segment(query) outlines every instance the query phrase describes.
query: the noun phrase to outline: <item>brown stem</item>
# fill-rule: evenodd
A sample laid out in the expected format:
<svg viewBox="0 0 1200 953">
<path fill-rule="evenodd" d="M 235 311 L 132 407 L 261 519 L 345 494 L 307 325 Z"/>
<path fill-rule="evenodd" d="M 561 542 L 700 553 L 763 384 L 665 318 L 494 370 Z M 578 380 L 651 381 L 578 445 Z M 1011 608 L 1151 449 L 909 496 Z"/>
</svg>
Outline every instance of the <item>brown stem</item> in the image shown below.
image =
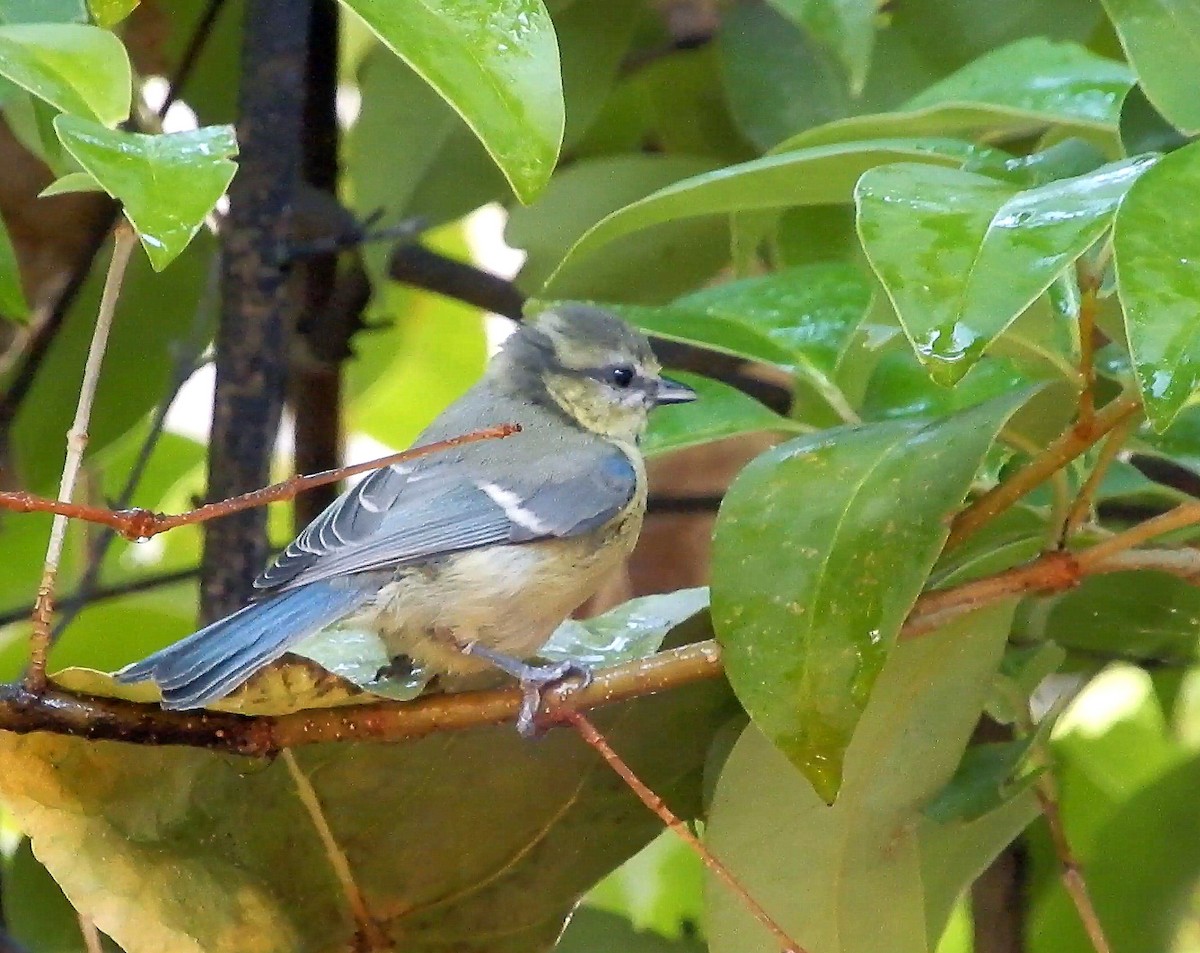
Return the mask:
<svg viewBox="0 0 1200 953">
<path fill-rule="evenodd" d="M 297 762 L 290 748 L 282 751 L 282 759 L 294 783 L 298 796 L 316 831 L 357 925 L 359 937 L 364 943 L 366 950 L 373 951 L 392 950 L 393 946 L 369 911 L 362 893 L 355 880 L 347 858 L 333 834 L 315 790 Z"/>
<path fill-rule="evenodd" d="M 521 431 L 516 424 L 503 424 L 365 462 L 306 476 L 300 476 L 222 501 L 211 503 L 181 514 L 166 515 L 139 508 L 115 511 L 104 508 L 41 497 L 22 491 L 0 491 L 0 508 L 18 512 L 46 512 L 108 526 L 129 540 L 143 540 L 179 526 L 205 522 L 273 502 L 290 499 L 311 488 L 335 482 L 360 473 L 481 440 L 503 438 Z"/>
<path fill-rule="evenodd" d="M 558 718 L 572 725 L 581 738 L 600 755 L 609 766 L 651 811 L 698 855 L 703 863 L 743 904 L 750 913 L 779 943 L 783 953 L 805 953 L 804 949 L 792 939 L 738 881 L 725 865 L 715 857 L 653 790 L 648 787 L 615 751 L 587 717 L 578 710 L 562 709 L 556 714 Z"/>
<path fill-rule="evenodd" d="M 1102 563 L 1151 539 L 1179 529 L 1200 523 L 1200 502 L 1186 502 L 1167 512 L 1114 535 L 1081 552 L 1079 556 L 1080 566 L 1086 569 Z"/>
<path fill-rule="evenodd" d="M 1095 495 L 1109 468 L 1120 452 L 1132 430 L 1136 425 L 1140 415 L 1134 415 L 1127 418 L 1109 433 L 1098 454 L 1095 464 L 1068 511 L 1060 535 L 1060 544 L 1065 546 L 1087 519 L 1092 510 Z"/>
<path fill-rule="evenodd" d="M 946 546 L 950 548 L 961 542 L 1084 452 L 1106 434 L 1140 410 L 1140 399 L 1134 394 L 1126 393 L 1113 400 L 1095 415 L 1091 426 L 1085 429 L 1078 424 L 1070 428 L 1048 446 L 1042 453 L 1014 475 L 977 499 L 954 519 Z"/>
<path fill-rule="evenodd" d="M 59 502 L 70 504 L 88 440 L 88 425 L 117 302 L 127 266 L 138 239 L 131 226 L 122 222 L 115 231 L 113 250 L 85 366 L 74 419 L 67 437 L 67 449 L 58 495 Z M 46 665 L 51 636 L 50 628 L 53 611 L 53 593 L 66 535 L 67 517 L 60 513 L 53 520 L 43 571 L 32 614 L 33 628 L 30 641 L 31 653 L 26 685 L 32 692 L 46 688 Z"/>
<path fill-rule="evenodd" d="M 1045 770 L 1035 782 L 1034 790 L 1047 825 L 1052 845 L 1059 864 L 1062 883 L 1073 904 L 1096 953 L 1111 953 L 1111 949 L 1089 892 L 1081 865 L 1075 856 L 1066 834 L 1059 807 L 1056 788 L 1052 774 Z"/>
<path fill-rule="evenodd" d="M 21 733 L 40 731 L 150 745 L 171 744 L 222 750 L 245 755 L 268 756 L 304 744 L 356 740 L 403 741 L 443 732 L 514 721 L 523 698 L 518 689 L 425 696 L 412 702 L 358 705 L 275 716 L 252 717 L 211 711 L 188 712 L 166 711 L 156 704 L 140 704 L 109 698 L 92 698 L 51 690 L 37 695 L 19 684 L 0 685 L 0 729 Z M 988 604 L 1026 594 L 1057 592 L 1071 587 L 1086 575 L 1152 568 L 1190 580 L 1200 577 L 1200 552 L 1189 550 L 1139 550 L 1118 553 L 1082 566 L 1080 558 L 1054 551 L 1025 566 L 922 596 L 901 632 L 901 638 L 915 638 Z M 541 716 L 551 720 L 565 708 L 583 710 L 671 689 L 723 674 L 720 647 L 713 641 L 705 640 L 599 672 L 587 688 L 548 691 Z"/>
</svg>

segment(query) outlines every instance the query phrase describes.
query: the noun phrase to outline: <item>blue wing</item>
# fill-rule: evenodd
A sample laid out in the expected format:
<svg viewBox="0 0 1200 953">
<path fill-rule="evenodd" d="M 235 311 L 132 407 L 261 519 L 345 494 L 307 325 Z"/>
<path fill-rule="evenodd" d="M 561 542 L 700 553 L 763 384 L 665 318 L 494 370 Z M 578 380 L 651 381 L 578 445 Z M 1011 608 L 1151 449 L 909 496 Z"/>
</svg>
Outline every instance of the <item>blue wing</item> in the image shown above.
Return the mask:
<svg viewBox="0 0 1200 953">
<path fill-rule="evenodd" d="M 255 582 L 255 587 L 269 592 L 295 588 L 317 580 L 418 563 L 458 551 L 491 545 L 576 536 L 600 527 L 619 514 L 634 497 L 638 475 L 630 459 L 618 447 L 599 441 L 579 442 L 573 447 L 563 447 L 570 459 L 549 460 L 543 455 L 533 456 L 537 472 L 498 474 L 490 456 L 463 454 L 455 459 L 418 467 L 396 465 L 377 471 L 339 498 L 305 529 Z"/>
</svg>

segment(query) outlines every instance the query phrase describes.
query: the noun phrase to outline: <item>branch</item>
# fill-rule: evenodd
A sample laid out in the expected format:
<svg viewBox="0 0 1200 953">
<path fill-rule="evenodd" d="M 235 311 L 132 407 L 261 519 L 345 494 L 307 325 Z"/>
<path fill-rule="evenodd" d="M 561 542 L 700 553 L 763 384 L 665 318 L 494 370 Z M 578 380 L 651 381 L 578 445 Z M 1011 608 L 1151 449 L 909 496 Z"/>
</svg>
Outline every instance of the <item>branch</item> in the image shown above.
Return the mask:
<svg viewBox="0 0 1200 953">
<path fill-rule="evenodd" d="M 503 424 L 361 463 L 306 476 L 300 476 L 228 499 L 208 504 L 181 514 L 167 515 L 140 508 L 115 511 L 105 508 L 40 497 L 24 491 L 0 491 L 0 508 L 20 512 L 45 512 L 107 526 L 131 541 L 144 540 L 179 526 L 201 523 L 293 497 L 309 489 L 338 481 L 354 475 L 478 441 L 506 437 L 521 431 L 517 424 Z"/>
<path fill-rule="evenodd" d="M 209 499 L 229 498 L 266 483 L 286 390 L 289 331 L 294 324 L 296 305 L 287 265 L 279 253 L 291 238 L 293 207 L 300 181 L 304 95 L 303 82 L 312 0 L 259 0 L 247 6 L 243 36 L 239 104 L 239 168 L 229 191 L 230 211 L 223 229 L 222 309 L 216 340 L 216 374 L 208 472 Z M 265 511 L 246 511 L 207 528 L 202 559 L 201 616 L 206 621 L 228 614 L 247 602 L 254 576 L 267 559 Z"/>
<path fill-rule="evenodd" d="M 67 450 L 57 500 L 70 504 L 88 440 L 88 425 L 117 302 L 127 265 L 137 244 L 136 234 L 130 224 L 121 222 L 116 229 L 112 256 L 86 361 L 74 419 L 67 437 Z M 47 682 L 45 669 L 51 637 L 50 627 L 53 610 L 53 593 L 66 535 L 67 517 L 60 513 L 53 520 L 43 571 L 34 605 L 30 664 L 26 679 L 27 687 L 34 691 L 44 689 Z"/>
<path fill-rule="evenodd" d="M 583 740 L 599 754 L 613 771 L 660 820 L 699 856 L 701 861 L 747 909 L 750 914 L 776 939 L 784 953 L 806 953 L 749 893 L 722 862 L 717 859 L 653 790 L 646 785 L 616 752 L 585 715 L 574 709 L 561 709 L 559 717 L 574 728 Z"/>
<path fill-rule="evenodd" d="M 142 704 L 107 698 L 91 698 L 53 690 L 37 695 L 20 684 L 0 685 L 0 729 L 21 733 L 41 731 L 142 744 L 175 744 L 256 756 L 273 756 L 286 747 L 350 740 L 405 741 L 436 733 L 514 722 L 522 701 L 522 691 L 515 689 L 433 695 L 402 703 L 387 702 L 303 711 L 281 716 L 248 716 L 210 711 L 166 711 L 156 704 Z M 1016 569 L 921 596 L 901 632 L 900 638 L 916 638 L 983 606 L 1022 595 L 1048 594 L 1072 588 L 1086 576 L 1136 569 L 1154 569 L 1192 580 L 1200 577 L 1200 550 L 1137 550 L 1086 563 L 1068 554 L 1055 551 Z M 577 690 L 569 683 L 546 693 L 539 721 L 561 720 L 563 710 L 581 711 L 671 689 L 723 674 L 720 647 L 709 639 L 597 672 L 592 684 Z"/>
<path fill-rule="evenodd" d="M 1086 427 L 1076 424 L 1051 443 L 1043 452 L 1011 477 L 977 499 L 954 519 L 946 546 L 950 548 L 961 542 L 993 518 L 1003 512 L 1063 467 L 1082 454 L 1110 431 L 1141 410 L 1140 400 L 1135 394 L 1127 393 L 1116 398 L 1094 415 L 1091 427 Z"/>
</svg>

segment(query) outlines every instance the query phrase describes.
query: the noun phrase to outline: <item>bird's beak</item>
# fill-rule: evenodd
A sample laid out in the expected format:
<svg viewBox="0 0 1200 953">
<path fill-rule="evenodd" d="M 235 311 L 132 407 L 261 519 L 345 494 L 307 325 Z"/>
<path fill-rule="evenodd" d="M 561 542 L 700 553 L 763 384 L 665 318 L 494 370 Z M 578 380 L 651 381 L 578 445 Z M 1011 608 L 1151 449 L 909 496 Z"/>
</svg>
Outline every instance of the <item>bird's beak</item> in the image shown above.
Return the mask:
<svg viewBox="0 0 1200 953">
<path fill-rule="evenodd" d="M 656 405 L 682 403 L 691 402 L 697 398 L 696 392 L 683 384 L 665 377 L 659 377 L 655 400 Z"/>
</svg>

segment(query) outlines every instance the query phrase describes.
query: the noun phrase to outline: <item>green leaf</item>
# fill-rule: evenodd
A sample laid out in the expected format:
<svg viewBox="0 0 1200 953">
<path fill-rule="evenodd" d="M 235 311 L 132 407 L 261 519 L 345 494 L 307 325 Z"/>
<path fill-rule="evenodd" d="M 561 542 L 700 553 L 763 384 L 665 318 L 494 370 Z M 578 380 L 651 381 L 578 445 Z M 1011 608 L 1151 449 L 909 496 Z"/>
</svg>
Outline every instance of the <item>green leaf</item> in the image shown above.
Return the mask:
<svg viewBox="0 0 1200 953">
<path fill-rule="evenodd" d="M 941 825 L 924 816 L 921 809 L 952 777 L 981 711 L 1004 646 L 1012 607 L 993 607 L 938 632 L 901 643 L 889 659 L 846 756 L 845 784 L 836 804 L 829 808 L 762 733 L 751 726 L 739 739 L 721 771 L 705 831 L 707 844 L 746 888 L 805 949 L 817 953 L 927 953 L 939 938 L 954 901 L 994 855 L 1037 815 L 1036 803 L 1030 794 L 1020 796 L 974 822 Z M 772 953 L 780 948 L 729 891 L 710 877 L 708 888 L 710 950 L 714 953 Z"/>
<path fill-rule="evenodd" d="M 554 948 L 557 953 L 705 953 L 706 946 L 697 940 L 669 940 L 656 933 L 636 931 L 629 920 L 616 914 L 588 908 L 584 905 L 573 914 L 566 930 Z"/>
<path fill-rule="evenodd" d="M 760 456 L 743 471 L 725 496 L 714 534 L 712 619 L 723 648 L 727 677 L 756 724 L 809 779 L 822 797 L 832 802 L 841 784 L 844 754 L 901 627 L 921 591 L 946 538 L 949 519 L 961 503 L 999 429 L 1029 395 L 1024 391 L 933 422 L 898 421 L 834 430 L 787 443 Z"/>
<path fill-rule="evenodd" d="M 237 166 L 230 158 L 238 153 L 235 133 L 231 126 L 207 127 L 193 131 L 153 136 L 106 129 L 84 119 L 63 115 L 55 118 L 54 125 L 65 148 L 112 196 L 122 202 L 126 216 L 134 226 L 155 270 L 160 272 L 185 249 L 231 181 Z"/>
<path fill-rule="evenodd" d="M 686 156 L 658 155 L 613 155 L 579 162 L 554 177 L 544 195 L 532 207 L 512 209 L 505 235 L 508 245 L 526 250 L 529 255 L 517 281 L 527 292 L 562 298 L 663 302 L 703 282 L 728 261 L 728 234 L 723 222 L 683 220 L 657 223 L 659 228 L 588 258 L 586 262 L 561 264 L 566 251 L 591 227 L 608 214 L 661 188 L 714 168 L 714 160 Z M 657 262 L 657 267 L 647 268 L 647 261 Z"/>
<path fill-rule="evenodd" d="M 88 22 L 88 8 L 84 0 L 0 0 L 0 22 L 13 24 L 30 23 L 40 24 L 57 23 L 79 23 L 83 24 Z"/>
<path fill-rule="evenodd" d="M 988 53 L 909 100 L 903 107 L 905 111 L 977 104 L 1028 115 L 1050 122 L 1110 129 L 1117 127 L 1122 101 L 1136 79 L 1133 71 L 1123 64 L 1096 55 L 1079 44 L 1053 42 L 1041 36 L 1021 40 Z"/>
<path fill-rule="evenodd" d="M 88 0 L 88 6 L 93 18 L 98 25 L 104 28 L 110 29 L 131 14 L 140 4 L 141 0 Z"/>
<path fill-rule="evenodd" d="M 781 270 L 772 274 L 718 285 L 691 294 L 677 301 L 678 307 L 701 309 L 711 322 L 722 319 L 736 321 L 765 333 L 769 340 L 789 352 L 789 365 L 846 416 L 846 400 L 833 381 L 854 333 L 871 307 L 874 289 L 860 267 L 840 262 Z"/>
<path fill-rule="evenodd" d="M 63 23 L 42 23 L 38 24 L 0 26 L 0 74 L 66 113 L 95 120 L 105 125 L 115 125 L 129 117 L 131 96 L 131 68 L 123 43 L 110 31 L 87 25 Z"/>
<path fill-rule="evenodd" d="M 593 888 L 584 899 L 584 906 L 619 915 L 640 931 L 651 930 L 665 937 L 679 939 L 695 935 L 704 919 L 703 888 L 703 866 L 698 856 L 674 831 L 664 830 L 658 837 Z"/>
<path fill-rule="evenodd" d="M 207 232 L 200 233 L 169 273 L 155 274 L 148 259 L 136 255 L 128 268 L 89 427 L 88 458 L 92 458 L 136 426 L 162 398 L 178 350 L 196 324 L 198 310 L 213 309 L 212 291 L 206 291 L 210 278 L 214 240 Z M 23 485 L 35 492 L 53 494 L 63 467 L 64 438 L 76 409 L 80 383 L 99 304 L 109 252 L 107 248 L 97 256 L 101 267 L 94 268 L 53 342 L 10 430 L 11 459 Z M 174 546 L 172 537 L 188 535 L 185 529 L 163 536 L 167 547 Z M 186 497 L 175 502 L 187 505 Z M 144 500 L 150 506 L 158 500 Z"/>
<path fill-rule="evenodd" d="M 1103 0 L 1104 6 L 1116 30 L 1123 48 L 1149 101 L 1177 128 L 1188 133 L 1200 132 L 1200 104 L 1194 92 L 1200 83 L 1200 8 L 1191 0 Z"/>
<path fill-rule="evenodd" d="M 558 50 L 553 25 L 541 0 L 515 0 L 500 4 L 484 0 L 343 0 L 344 4 L 358 14 L 387 47 L 403 59 L 463 117 L 500 168 L 521 201 L 530 202 L 549 182 L 563 137 L 565 119 Z"/>
<path fill-rule="evenodd" d="M 1026 788 L 1034 779 L 1030 776 L 1018 776 L 1038 736 L 1030 733 L 1027 737 L 1011 742 L 978 744 L 968 747 L 953 778 L 924 808 L 924 813 L 933 820 L 943 823 L 960 820 L 973 821 L 1002 806 Z"/>
<path fill-rule="evenodd" d="M 26 322 L 29 316 L 29 310 L 22 287 L 20 271 L 14 248 L 4 223 L 0 219 L 0 316 L 10 321 Z"/>
<path fill-rule="evenodd" d="M 387 210 L 383 222 L 395 222 L 410 216 L 425 217 L 433 226 L 456 219 L 485 203 L 509 196 L 507 184 L 481 144 L 450 106 L 409 66 L 380 46 L 368 53 L 357 76 L 362 101 L 359 117 L 346 134 L 345 174 L 352 208 L 361 220 L 380 209 Z M 388 249 L 365 249 L 374 268 L 383 269 Z"/>
<path fill-rule="evenodd" d="M 1026 639 L 1048 639 L 1088 657 L 1120 657 L 1149 662 L 1180 664 L 1200 660 L 1200 590 L 1181 579 L 1154 571 L 1134 571 L 1087 578 L 1076 588 L 1044 605 L 1030 607 L 1019 615 L 1018 629 Z"/>
<path fill-rule="evenodd" d="M 648 334 L 663 339 L 697 344 L 720 353 L 776 366 L 789 367 L 793 359 L 792 353 L 755 327 L 730 316 L 707 313 L 702 306 L 688 307 L 686 297 L 671 305 L 655 306 L 618 305 L 609 303 L 603 305 Z"/>
<path fill-rule="evenodd" d="M 977 147 L 955 139 L 885 139 L 838 144 L 771 155 L 678 181 L 616 210 L 595 224 L 571 247 L 559 271 L 595 253 L 601 247 L 641 229 L 682 218 L 800 205 L 836 204 L 851 201 L 854 185 L 865 171 L 878 165 L 906 160 L 923 161 L 937 165 L 956 166 L 981 153 Z"/>
<path fill-rule="evenodd" d="M 763 151 L 804 129 L 839 118 L 854 110 L 846 76 L 832 54 L 815 38 L 795 26 L 779 12 L 761 4 L 737 4 L 724 14 L 716 40 L 720 78 L 731 116 L 744 136 Z"/>
<path fill-rule="evenodd" d="M 620 70 L 644 11 L 641 0 L 607 0 L 607 2 L 575 2 L 555 15 L 554 24 L 562 66 L 562 80 L 566 111 L 564 149 L 580 141 L 600 112 Z"/>
<path fill-rule="evenodd" d="M 771 5 L 834 51 L 849 73 L 852 95 L 859 95 L 865 85 L 875 38 L 876 0 L 769 0 Z"/>
<path fill-rule="evenodd" d="M 0 796 L 74 906 L 130 953 L 265 950 L 273 953 L 350 947 L 354 928 L 326 856 L 284 765 L 183 748 L 98 744 L 61 735 L 0 736 Z M 295 751 L 372 912 L 398 948 L 418 953 L 456 949 L 468 953 L 527 953 L 550 948 L 580 893 L 658 834 L 662 826 L 573 732 L 561 729 L 532 744 L 506 725 L 433 736 L 406 744 L 338 743 Z M 597 711 L 596 723 L 637 773 L 685 819 L 698 816 L 703 765 L 712 734 L 736 710 L 725 684 L 712 681 Z"/>
<path fill-rule="evenodd" d="M 691 620 L 707 614 L 709 595 L 707 587 L 697 587 L 632 599 L 601 615 L 582 620 L 568 619 L 561 624 L 538 654 L 549 661 L 575 660 L 596 668 L 608 667 L 643 658 L 659 650 L 671 632 Z"/>
<path fill-rule="evenodd" d="M 648 431 L 641 444 L 646 456 L 654 456 L 735 436 L 764 431 L 791 433 L 809 429 L 778 414 L 739 390 L 727 384 L 697 375 L 672 370 L 669 375 L 693 388 L 699 396 L 695 402 L 661 409 L 652 414 Z"/>
<path fill-rule="evenodd" d="M 72 172 L 58 178 L 40 192 L 38 197 L 47 197 L 64 194 L 97 191 L 105 191 L 102 187 L 90 173 L 84 172 Z"/>
<path fill-rule="evenodd" d="M 1147 417 L 1161 434 L 1200 386 L 1200 340 L 1196 336 L 1195 302 L 1200 299 L 1200 230 L 1194 210 L 1179 198 L 1200 187 L 1200 144 L 1193 144 L 1167 155 L 1130 190 L 1116 218 L 1113 239 L 1118 292 L 1125 312 L 1125 330 Z"/>
<path fill-rule="evenodd" d="M 869 170 L 855 187 L 859 231 L 867 256 L 885 288 L 914 347 L 934 379 L 946 385 L 957 382 L 1009 324 L 1106 230 L 1126 190 L 1157 161 L 1152 157 L 1138 157 L 1109 165 L 1085 175 L 1018 192 L 1007 184 L 969 172 L 907 162 Z"/>
<path fill-rule="evenodd" d="M 23 838 L 12 855 L 5 860 L 0 889 L 5 915 L 5 942 L 16 941 L 11 946 L 13 953 L 84 953 L 87 949 L 80 927 L 79 918 L 52 877 L 33 855 L 28 839 Z M 106 940 L 103 949 L 116 951 L 115 945 Z"/>
</svg>

